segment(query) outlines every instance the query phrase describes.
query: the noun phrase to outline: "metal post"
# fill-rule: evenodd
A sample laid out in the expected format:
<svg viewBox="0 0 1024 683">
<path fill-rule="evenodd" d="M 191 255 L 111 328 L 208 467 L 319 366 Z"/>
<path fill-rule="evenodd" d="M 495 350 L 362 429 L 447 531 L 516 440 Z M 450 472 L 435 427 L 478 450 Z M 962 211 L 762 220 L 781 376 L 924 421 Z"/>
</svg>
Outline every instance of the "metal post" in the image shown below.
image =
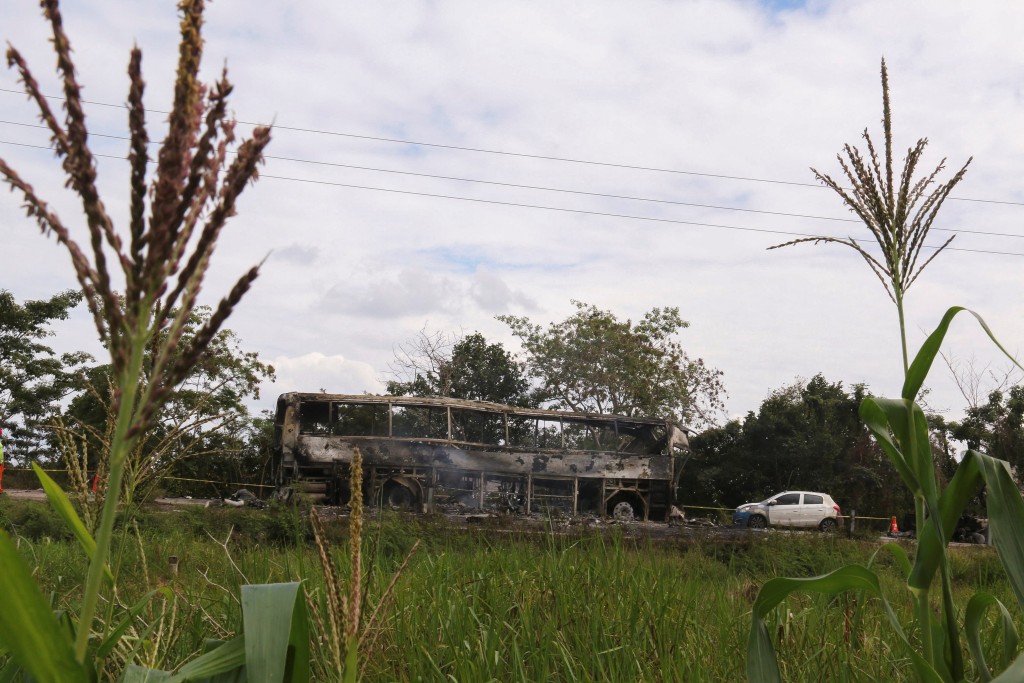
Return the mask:
<svg viewBox="0 0 1024 683">
<path fill-rule="evenodd" d="M 434 467 L 431 467 L 429 475 L 429 484 L 427 492 L 425 508 L 424 512 L 430 513 L 434 513 L 433 497 L 434 499 L 434 492 L 436 481 L 436 471 Z"/>
<path fill-rule="evenodd" d="M 852 536 L 856 530 L 856 510 L 851 510 L 849 517 L 849 529 L 848 533 Z"/>
</svg>

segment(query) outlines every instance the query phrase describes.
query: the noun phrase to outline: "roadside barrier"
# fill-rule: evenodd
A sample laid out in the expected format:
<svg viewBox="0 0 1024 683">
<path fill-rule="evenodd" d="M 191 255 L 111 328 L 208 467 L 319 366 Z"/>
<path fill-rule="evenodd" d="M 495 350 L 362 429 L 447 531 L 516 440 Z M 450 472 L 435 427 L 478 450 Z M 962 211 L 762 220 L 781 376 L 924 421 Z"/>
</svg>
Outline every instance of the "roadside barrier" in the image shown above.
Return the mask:
<svg viewBox="0 0 1024 683">
<path fill-rule="evenodd" d="M 858 521 L 881 521 L 889 523 L 887 529 L 890 533 L 898 532 L 895 516 L 883 517 L 858 515 L 854 509 L 850 514 L 837 516 L 849 525 L 849 531 L 854 531 Z M 274 489 L 275 485 L 233 482 L 193 478 L 177 477 L 168 475 L 160 478 L 160 480 L 169 480 L 236 487 Z M 684 504 L 680 506 L 687 510 L 699 510 L 732 513 L 737 508 L 730 508 Z M 7 468 L 7 471 L 33 472 L 32 468 Z M 65 469 L 42 469 L 48 473 L 66 473 Z M 98 480 L 95 475 L 92 481 L 92 490 L 96 491 Z"/>
<path fill-rule="evenodd" d="M 848 515 L 839 515 L 838 517 L 844 520 L 873 520 L 889 522 L 890 517 L 881 517 L 860 515 L 853 511 Z M 706 510 L 713 511 L 734 512 L 736 508 L 728 508 L 707 506 L 691 505 L 685 504 L 681 506 L 687 510 Z M 893 516 L 891 519 L 896 519 Z"/>
</svg>

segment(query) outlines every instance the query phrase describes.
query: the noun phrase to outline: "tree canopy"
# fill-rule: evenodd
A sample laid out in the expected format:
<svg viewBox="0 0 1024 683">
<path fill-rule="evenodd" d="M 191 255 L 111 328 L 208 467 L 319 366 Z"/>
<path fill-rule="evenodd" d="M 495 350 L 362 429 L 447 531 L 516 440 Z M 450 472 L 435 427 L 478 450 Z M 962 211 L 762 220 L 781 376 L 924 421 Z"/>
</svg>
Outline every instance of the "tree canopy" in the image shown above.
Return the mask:
<svg viewBox="0 0 1024 683">
<path fill-rule="evenodd" d="M 54 334 L 50 323 L 67 319 L 70 311 L 82 301 L 82 294 L 73 290 L 64 291 L 44 300 L 29 300 L 20 305 L 9 291 L 0 289 L 0 426 L 8 430 L 8 456 L 35 458 L 39 453 L 43 436 L 42 428 L 53 415 L 59 402 L 81 385 L 82 365 L 92 357 L 83 352 L 58 354 L 41 341 Z"/>
<path fill-rule="evenodd" d="M 437 396 L 486 401 L 518 406 L 537 405 L 523 366 L 499 343 L 489 343 L 481 333 L 476 332 L 460 339 L 441 333 L 429 333 L 423 330 L 416 337 L 398 348 L 391 369 L 398 379 L 387 382 L 387 392 L 394 395 Z"/>
<path fill-rule="evenodd" d="M 620 320 L 613 313 L 579 301 L 573 301 L 577 311 L 563 321 L 549 324 L 546 328 L 523 317 L 507 315 L 499 317 L 523 343 L 528 374 L 538 381 L 541 398 L 555 407 L 568 410 L 670 418 L 698 428 L 715 424 L 724 410 L 722 372 L 687 354 L 678 338 L 679 332 L 689 326 L 675 307 L 653 308 L 638 321 Z"/>
<path fill-rule="evenodd" d="M 756 413 L 752 411 L 742 420 L 733 420 L 721 427 L 707 430 L 690 440 L 694 453 L 681 480 L 682 500 L 686 503 L 733 507 L 746 502 L 761 500 L 774 493 L 790 489 L 828 492 L 847 511 L 854 509 L 863 515 L 886 516 L 905 513 L 914 507 L 902 487 L 891 486 L 897 477 L 893 466 L 869 436 L 859 419 L 858 406 L 868 393 L 863 385 L 856 385 L 848 392 L 840 382 L 830 382 L 820 375 L 774 391 L 764 400 Z"/>
<path fill-rule="evenodd" d="M 965 443 L 969 449 L 980 450 L 992 456 L 1009 462 L 1016 470 L 1019 478 L 1024 464 L 1024 385 L 1015 385 L 1005 391 L 997 390 L 990 392 L 987 401 L 983 404 L 968 407 L 964 419 L 949 423 L 948 427 L 950 436 L 954 439 Z"/>
<path fill-rule="evenodd" d="M 222 329 L 213 338 L 183 381 L 170 395 L 157 413 L 150 429 L 139 443 L 127 475 L 134 488 L 145 487 L 155 482 L 156 477 L 173 472 L 178 476 L 193 477 L 201 471 L 209 471 L 209 460 L 214 456 L 219 459 L 235 455 L 245 448 L 245 436 L 252 431 L 253 422 L 246 404 L 247 399 L 259 399 L 260 382 L 274 378 L 274 368 L 260 361 L 258 353 L 243 350 L 241 340 L 230 329 Z M 65 425 L 83 430 L 88 456 L 83 466 L 92 472 L 102 468 L 97 458 L 108 449 L 113 416 L 110 411 L 111 366 L 103 365 L 90 369 L 87 389 L 70 403 L 64 415 Z M 198 307 L 186 321 L 182 336 L 185 342 L 205 327 L 212 312 L 208 307 Z"/>
</svg>

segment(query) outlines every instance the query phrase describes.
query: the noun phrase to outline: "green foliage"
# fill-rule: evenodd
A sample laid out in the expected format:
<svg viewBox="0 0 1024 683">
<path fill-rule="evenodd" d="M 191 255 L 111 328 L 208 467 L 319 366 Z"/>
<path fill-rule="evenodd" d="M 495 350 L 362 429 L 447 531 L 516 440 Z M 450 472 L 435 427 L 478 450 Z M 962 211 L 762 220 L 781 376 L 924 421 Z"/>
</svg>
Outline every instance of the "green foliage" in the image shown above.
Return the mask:
<svg viewBox="0 0 1024 683">
<path fill-rule="evenodd" d="M 146 434 L 135 446 L 135 452 L 128 462 L 126 495 L 130 504 L 136 497 L 144 499 L 164 474 L 186 479 L 205 479 L 220 482 L 258 482 L 262 461 L 252 457 L 253 449 L 261 449 L 269 427 L 264 419 L 252 419 L 246 404 L 247 399 L 258 399 L 260 382 L 274 379 L 274 368 L 260 361 L 257 353 L 244 351 L 236 334 L 230 330 L 220 330 L 210 341 L 206 352 L 153 416 L 153 422 Z M 80 480 L 87 483 L 95 472 L 106 472 L 108 464 L 100 461 L 109 448 L 116 414 L 110 413 L 113 382 L 110 365 L 90 368 L 87 390 L 73 400 L 64 414 L 63 423 L 72 425 L 85 439 L 86 463 L 65 454 L 70 466 L 82 468 Z M 213 311 L 205 307 L 196 307 L 183 326 L 179 346 L 188 347 L 198 332 L 209 323 Z M 176 492 L 193 491 L 170 480 L 164 487 Z M 143 364 L 150 367 L 155 360 L 148 350 Z M 223 496 L 238 488 L 227 486 L 216 493 Z"/>
<path fill-rule="evenodd" d="M 994 391 L 990 393 L 985 404 L 967 407 L 965 418 L 949 424 L 950 437 L 967 444 L 968 448 L 974 450 L 981 450 L 995 457 L 1008 462 L 1018 471 L 1024 470 L 1024 384 L 1011 387 L 1008 391 Z"/>
<path fill-rule="evenodd" d="M 117 605 L 117 567 L 108 566 L 121 497 L 130 499 L 140 463 L 133 459 L 175 388 L 190 378 L 209 350 L 216 347 L 221 327 L 259 274 L 255 266 L 243 275 L 206 320 L 196 324 L 197 300 L 220 232 L 235 213 L 238 197 L 255 177 L 271 133 L 261 125 L 234 150 L 234 123 L 227 115 L 227 100 L 232 88 L 225 72 L 212 88 L 197 80 L 202 54 L 203 0 L 183 0 L 179 57 L 173 104 L 151 179 L 140 49 L 132 49 L 128 70 L 130 86 L 128 96 L 130 187 L 128 230 L 117 231 L 97 188 L 97 163 L 91 150 L 78 78 L 57 0 L 42 0 L 42 10 L 49 23 L 63 92 L 64 120 L 59 122 L 20 52 L 9 45 L 6 56 L 50 132 L 55 155 L 62 160 L 67 184 L 80 199 L 85 228 L 89 233 L 84 250 L 74 232 L 15 170 L 0 158 L 0 177 L 22 198 L 27 215 L 66 249 L 99 338 L 109 353 L 111 386 L 107 416 L 109 480 L 94 538 L 56 487 L 48 486 L 47 494 L 91 556 L 79 603 L 60 615 L 53 614 L 7 534 L 0 534 L 0 592 L 12 592 L 0 623 L 0 650 L 10 653 L 11 663 L 1 678 L 12 681 L 22 671 L 41 681 L 95 681 L 124 634 L 114 617 Z M 227 644 L 195 659 L 168 680 L 183 680 L 189 671 L 205 677 L 225 671 L 224 661 L 234 646 Z M 281 627 L 276 608 L 262 614 L 265 628 Z M 251 653 L 245 655 L 283 657 L 279 652 Z"/>
<path fill-rule="evenodd" d="M 443 671 L 461 680 L 646 681 L 735 681 L 744 677 L 743 649 L 757 588 L 772 576 L 812 577 L 854 563 L 873 568 L 901 621 L 911 618 L 911 603 L 901 589 L 906 576 L 889 553 L 870 560 L 878 545 L 812 533 L 741 535 L 725 540 L 686 533 L 653 540 L 565 529 L 556 535 L 514 527 L 497 534 L 432 518 L 387 515 L 366 525 L 364 611 L 373 612 L 417 537 L 424 543 L 399 577 L 374 629 L 367 631 L 360 652 L 365 683 L 444 679 Z M 120 600 L 132 605 L 159 582 L 175 592 L 175 623 L 166 621 L 158 644 L 160 614 L 169 618 L 173 605 L 158 594 L 152 615 L 143 612 L 133 623 L 140 633 L 151 624 L 158 625 L 147 637 L 157 649 L 151 665 L 149 649 L 131 661 L 164 670 L 203 651 L 205 639 L 229 640 L 244 630 L 239 599 L 240 583 L 304 581 L 310 600 L 323 595 L 324 584 L 314 543 L 269 544 L 237 526 L 229 541 L 230 561 L 220 543 L 246 510 L 195 509 L 148 513 L 139 523 L 143 543 L 130 550 L 119 580 Z M 766 621 L 778 648 L 785 680 L 914 681 L 908 658 L 895 643 L 885 613 L 855 595 L 793 594 Z M 38 583 L 59 609 L 76 602 L 72 589 L 83 573 L 84 558 L 74 540 L 34 544 L 21 540 L 20 553 L 32 561 Z M 979 587 L 1004 603 L 1015 600 L 993 547 L 952 548 L 953 592 L 964 605 Z M 312 620 L 311 680 L 331 681 L 330 656 Z M 980 639 L 991 668 L 999 670 L 1001 636 L 983 628 Z M 338 558 L 348 538 L 345 520 L 324 519 Z M 167 555 L 179 557 L 179 574 L 167 573 Z M 989 607 L 982 621 L 999 620 L 997 608 Z M 852 620 L 862 604 L 858 631 L 851 631 Z M 347 563 L 339 563 L 343 577 L 349 577 Z M 205 519 L 215 539 L 202 532 Z M 1010 607 L 1019 629 L 1020 614 Z"/>
<path fill-rule="evenodd" d="M 630 320 L 621 321 L 612 313 L 575 300 L 576 312 L 563 321 L 550 324 L 546 329 L 526 318 L 507 315 L 499 317 L 521 341 L 526 354 L 528 373 L 540 382 L 541 397 L 555 407 L 574 411 L 671 418 L 693 426 L 713 425 L 723 409 L 724 388 L 721 382 L 721 372 L 706 365 L 702 359 L 691 359 L 677 339 L 679 332 L 689 326 L 675 307 L 653 308 L 635 324 Z"/>
<path fill-rule="evenodd" d="M 53 322 L 67 319 L 70 311 L 82 301 L 81 293 L 71 290 L 59 293 L 47 300 L 29 301 L 19 304 L 8 290 L 0 290 L 0 428 L 5 429 L 6 455 L 24 461 L 36 459 L 46 452 L 44 427 L 62 399 L 80 387 L 82 364 L 91 358 L 86 353 L 67 353 L 59 355 L 41 341 L 54 333 L 49 327 Z"/>
<path fill-rule="evenodd" d="M 61 517 L 49 506 L 41 502 L 29 501 L 14 501 L 6 497 L 0 498 L 0 528 L 9 535 L 24 538 L 33 542 L 45 540 L 67 540 L 73 538 L 73 533 L 66 525 Z"/>
<path fill-rule="evenodd" d="M 241 607 L 246 633 L 224 643 L 216 643 L 203 654 L 184 665 L 175 673 L 131 665 L 126 670 L 125 681 L 165 681 L 169 683 L 183 683 L 190 680 L 196 683 L 256 682 L 286 681 L 290 683 L 306 683 L 309 679 L 309 636 L 305 605 L 300 582 L 251 585 L 242 587 Z"/>
<path fill-rule="evenodd" d="M 486 401 L 517 406 L 537 405 L 522 365 L 499 343 L 489 343 L 481 333 L 477 332 L 449 344 L 449 337 L 442 334 L 431 335 L 423 331 L 419 336 L 399 349 L 391 370 L 400 378 L 387 383 L 387 393 L 394 395 L 425 396 L 441 396 L 462 399 Z"/>
<path fill-rule="evenodd" d="M 690 440 L 694 454 L 680 481 L 683 504 L 731 507 L 757 500 L 786 489 L 828 491 L 846 512 L 855 509 L 860 516 L 881 516 L 900 515 L 913 509 L 913 500 L 908 494 L 889 485 L 896 473 L 884 454 L 871 440 L 858 416 L 858 406 L 866 395 L 866 389 L 858 384 L 849 391 L 839 382 L 832 383 L 820 375 L 775 391 L 762 402 L 758 412 L 698 434 Z"/>
<path fill-rule="evenodd" d="M 875 572 L 861 566 L 850 565 L 811 579 L 776 578 L 764 584 L 755 602 L 747 651 L 747 679 L 757 682 L 777 682 L 782 678 L 766 621 L 770 611 L 795 592 L 811 590 L 832 594 L 854 591 L 878 597 L 901 651 L 909 657 L 918 680 L 930 683 L 959 683 L 972 673 L 964 656 L 963 637 L 980 680 L 1019 681 L 1024 673 L 1024 655 L 1016 653 L 1017 634 L 1001 601 L 979 592 L 967 605 L 964 622 L 953 588 L 952 566 L 948 548 L 957 521 L 982 486 L 988 487 L 987 506 L 990 535 L 1019 606 L 1024 607 L 1024 538 L 1019 531 L 1024 522 L 1024 499 L 1012 478 L 1009 463 L 969 449 L 944 487 L 937 474 L 929 421 L 916 401 L 954 317 L 967 309 L 951 307 L 910 363 L 907 355 L 903 295 L 930 260 L 918 265 L 918 256 L 938 208 L 967 167 L 925 197 L 925 192 L 943 166 L 919 181 L 912 181 L 913 172 L 926 141 L 922 140 L 908 154 L 897 195 L 893 186 L 891 125 L 887 74 L 883 60 L 882 74 L 886 164 L 884 178 L 871 139 L 865 131 L 872 166 L 866 166 L 855 148 L 845 147 L 853 169 L 842 166 L 853 186 L 853 196 L 828 177 L 818 174 L 862 219 L 883 252 L 884 263 L 877 261 L 853 240 L 822 240 L 843 243 L 859 251 L 885 286 L 898 310 L 905 382 L 899 399 L 864 398 L 859 414 L 914 499 L 918 543 L 913 562 L 903 559 L 907 591 L 913 604 L 916 633 L 908 633 L 893 610 Z M 1003 637 L 1002 673 L 993 679 L 980 639 L 985 609 L 994 604 L 1005 617 L 998 623 Z M 1016 364 L 978 314 L 970 311 L 993 342 Z M 939 614 L 935 613 L 930 590 L 939 585 Z M 922 197 L 923 202 L 911 219 L 911 210 Z M 906 555 L 901 548 L 892 547 L 895 555 Z"/>
</svg>

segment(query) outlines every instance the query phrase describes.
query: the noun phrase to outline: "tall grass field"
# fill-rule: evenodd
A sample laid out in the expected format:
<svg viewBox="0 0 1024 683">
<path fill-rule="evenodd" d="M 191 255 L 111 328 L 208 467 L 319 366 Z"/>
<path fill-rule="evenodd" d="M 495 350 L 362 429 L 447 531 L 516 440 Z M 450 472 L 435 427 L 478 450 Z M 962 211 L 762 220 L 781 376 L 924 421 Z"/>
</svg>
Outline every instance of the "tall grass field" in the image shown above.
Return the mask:
<svg viewBox="0 0 1024 683">
<path fill-rule="evenodd" d="M 600 533 L 567 531 L 556 524 L 532 533 L 512 526 L 467 527 L 446 519 L 387 516 L 370 519 L 364 532 L 365 614 L 379 610 L 374 628 L 363 634 L 360 655 L 363 681 L 731 681 L 745 678 L 745 647 L 753 600 L 765 580 L 778 576 L 816 576 L 848 563 L 870 563 L 879 543 L 816 533 L 741 533 L 724 537 L 683 532 L 666 538 L 635 538 L 627 526 Z M 311 602 L 324 600 L 323 576 L 306 515 L 290 507 L 267 511 L 191 509 L 145 514 L 112 552 L 120 567 L 117 600 L 129 605 L 154 588 L 166 589 L 138 617 L 123 646 L 150 667 L 171 666 L 200 651 L 207 637 L 229 637 L 241 630 L 240 584 L 302 580 Z M 786 681 L 914 681 L 913 669 L 891 636 L 889 624 L 870 599 L 858 604 L 858 595 L 832 596 L 809 594 L 790 597 L 776 612 L 771 627 Z M 79 547 L 44 504 L 1 500 L 0 520 L 15 539 L 57 608 L 77 600 L 87 567 Z M 1012 593 L 992 548 L 951 549 L 955 591 L 966 596 L 982 588 L 1013 605 Z M 888 554 L 879 554 L 873 563 L 895 608 L 908 616 L 913 608 Z M 313 619 L 313 680 L 331 680 L 321 630 Z M 345 519 L 326 517 L 331 553 L 345 553 Z M 417 539 L 421 542 L 382 605 L 381 597 Z M 993 654 L 1002 642 L 987 642 Z"/>
</svg>

